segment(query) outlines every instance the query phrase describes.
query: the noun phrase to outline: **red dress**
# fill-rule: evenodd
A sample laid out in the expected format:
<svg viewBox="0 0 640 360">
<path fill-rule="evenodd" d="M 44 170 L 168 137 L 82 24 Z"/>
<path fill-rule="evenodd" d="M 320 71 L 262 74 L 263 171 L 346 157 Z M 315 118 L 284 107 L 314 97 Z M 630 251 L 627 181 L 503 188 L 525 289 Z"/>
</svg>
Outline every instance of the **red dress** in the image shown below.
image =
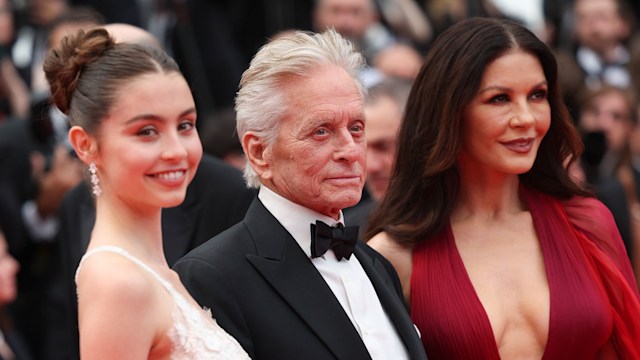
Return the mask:
<svg viewBox="0 0 640 360">
<path fill-rule="evenodd" d="M 550 313 L 548 337 L 543 359 L 595 359 L 599 349 L 611 338 L 620 359 L 640 359 L 640 297 L 625 250 L 610 212 L 599 201 L 589 198 L 577 198 L 562 202 L 551 197 L 523 189 L 522 194 L 529 207 L 542 250 L 550 292 Z M 488 317 L 473 287 L 457 249 L 449 224 L 440 233 L 416 245 L 413 251 L 413 267 L 411 283 L 411 316 L 419 331 L 429 359 L 500 359 L 497 347 Z"/>
</svg>

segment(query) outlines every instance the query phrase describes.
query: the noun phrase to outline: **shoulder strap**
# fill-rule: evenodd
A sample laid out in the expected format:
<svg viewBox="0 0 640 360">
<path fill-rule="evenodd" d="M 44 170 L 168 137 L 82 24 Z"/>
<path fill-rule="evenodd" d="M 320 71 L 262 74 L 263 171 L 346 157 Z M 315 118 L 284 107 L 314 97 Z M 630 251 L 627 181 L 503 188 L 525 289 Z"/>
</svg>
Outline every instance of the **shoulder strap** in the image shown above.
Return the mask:
<svg viewBox="0 0 640 360">
<path fill-rule="evenodd" d="M 175 290 L 172 284 L 163 278 L 155 271 L 148 265 L 129 253 L 128 251 L 120 247 L 108 245 L 97 247 L 85 253 L 82 258 L 79 264 L 75 274 L 75 280 L 77 284 L 77 282 L 80 271 L 83 265 L 88 258 L 98 253 L 102 253 L 106 252 L 115 253 L 120 255 L 128 259 L 137 265 L 141 268 L 149 273 L 161 283 L 167 290 L 170 294 L 174 294 Z"/>
</svg>

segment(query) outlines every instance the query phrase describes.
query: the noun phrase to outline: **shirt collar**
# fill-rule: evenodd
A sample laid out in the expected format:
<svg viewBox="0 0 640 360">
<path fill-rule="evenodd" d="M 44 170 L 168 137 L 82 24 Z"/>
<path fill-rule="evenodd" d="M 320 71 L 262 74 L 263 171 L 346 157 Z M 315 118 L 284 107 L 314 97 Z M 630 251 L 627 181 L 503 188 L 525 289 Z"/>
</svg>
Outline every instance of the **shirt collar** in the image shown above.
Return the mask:
<svg viewBox="0 0 640 360">
<path fill-rule="evenodd" d="M 579 47 L 576 53 L 576 60 L 587 73 L 592 74 L 597 74 L 601 72 L 605 66 L 618 65 L 626 65 L 630 60 L 630 54 L 626 48 L 618 44 L 614 50 L 614 61 L 608 64 L 605 63 L 598 53 L 587 47 L 583 46 Z"/>
<path fill-rule="evenodd" d="M 291 235 L 296 241 L 308 257 L 311 257 L 310 244 L 311 246 L 311 235 L 310 224 L 314 223 L 318 220 L 322 221 L 330 226 L 334 226 L 338 223 L 344 224 L 344 218 L 341 210 L 338 222 L 330 217 L 312 210 L 287 199 L 265 186 L 261 186 L 259 192 L 258 197 L 265 207 L 280 223 Z"/>
</svg>

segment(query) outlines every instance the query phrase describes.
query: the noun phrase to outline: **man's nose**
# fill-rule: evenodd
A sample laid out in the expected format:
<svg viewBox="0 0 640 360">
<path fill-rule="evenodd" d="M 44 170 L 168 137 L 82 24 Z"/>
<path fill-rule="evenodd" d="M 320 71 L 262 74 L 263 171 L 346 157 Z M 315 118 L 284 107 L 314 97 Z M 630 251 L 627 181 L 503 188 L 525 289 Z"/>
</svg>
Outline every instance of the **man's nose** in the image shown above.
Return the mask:
<svg viewBox="0 0 640 360">
<path fill-rule="evenodd" d="M 344 129 L 339 131 L 337 135 L 336 146 L 336 159 L 351 162 L 355 161 L 362 155 L 361 152 L 365 151 L 363 147 L 354 137 L 348 129 Z"/>
</svg>

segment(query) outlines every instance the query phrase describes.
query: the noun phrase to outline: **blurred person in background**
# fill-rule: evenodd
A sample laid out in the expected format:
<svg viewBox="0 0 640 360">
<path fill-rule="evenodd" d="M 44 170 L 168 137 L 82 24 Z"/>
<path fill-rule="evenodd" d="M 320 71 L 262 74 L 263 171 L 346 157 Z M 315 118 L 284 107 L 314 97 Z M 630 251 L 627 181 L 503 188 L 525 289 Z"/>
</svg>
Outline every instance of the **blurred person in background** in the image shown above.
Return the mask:
<svg viewBox="0 0 640 360">
<path fill-rule="evenodd" d="M 502 15 L 496 6 L 489 0 L 430 0 L 426 1 L 422 1 L 426 12 L 434 27 L 434 37 L 441 33 L 458 22 L 471 17 L 501 17 Z"/>
<path fill-rule="evenodd" d="M 18 331 L 14 328 L 12 317 L 7 307 L 17 298 L 17 274 L 20 267 L 18 263 L 9 252 L 7 243 L 2 230 L 2 226 L 0 226 L 0 360 L 29 360 L 34 359 L 27 344 Z"/>
<path fill-rule="evenodd" d="M 585 145 L 585 153 L 589 154 L 588 157 L 583 156 L 581 163 L 588 183 L 594 185 L 597 197 L 611 210 L 636 273 L 640 270 L 638 266 L 637 252 L 640 247 L 640 218 L 638 212 L 640 205 L 639 190 L 640 182 L 640 173 L 633 167 L 631 150 L 632 146 L 631 137 L 638 125 L 635 112 L 637 100 L 635 93 L 629 88 L 623 89 L 610 86 L 604 86 L 599 89 L 588 91 L 582 96 L 580 106 L 581 111 L 577 123 L 578 129 L 582 132 Z"/>
<path fill-rule="evenodd" d="M 612 176 L 620 164 L 628 155 L 629 135 L 635 126 L 636 122 L 634 111 L 636 100 L 635 94 L 630 88 L 625 89 L 609 86 L 604 86 L 597 89 L 586 91 L 581 97 L 582 101 L 580 107 L 581 111 L 580 116 L 577 120 L 577 126 L 583 133 L 596 132 L 602 132 L 605 140 L 606 150 L 604 154 L 596 176 Z"/>
<path fill-rule="evenodd" d="M 405 80 L 394 78 L 386 78 L 381 82 L 369 88 L 364 105 L 365 116 L 367 123 L 366 133 L 367 147 L 367 161 L 365 191 L 363 198 L 356 206 L 345 210 L 345 222 L 349 225 L 358 225 L 361 238 L 366 230 L 370 213 L 384 196 L 388 187 L 393 168 L 396 152 L 397 144 L 396 140 L 411 83 Z"/>
<path fill-rule="evenodd" d="M 427 16 L 424 8 L 420 6 L 419 2 L 414 0 L 376 0 L 381 17 L 381 21 L 386 24 L 395 35 L 413 45 L 421 54 L 425 51 L 433 40 L 434 30 L 430 20 Z"/>
<path fill-rule="evenodd" d="M 260 47 L 266 43 L 269 37 L 284 29 L 311 29 L 311 11 L 313 0 L 270 0 L 266 1 L 244 0 L 191 0 L 185 1 L 167 0 L 169 6 L 175 14 L 175 25 L 171 34 L 173 54 L 185 75 L 194 93 L 199 113 L 202 119 L 208 118 L 216 112 L 232 106 L 242 72 L 249 66 L 250 59 Z"/>
<path fill-rule="evenodd" d="M 26 0 L 26 8 L 22 9 L 21 18 L 17 30 L 16 40 L 12 49 L 12 58 L 22 77 L 27 84 L 32 96 L 42 96 L 48 92 L 48 88 L 42 67 L 43 62 L 48 48 L 48 40 L 50 28 L 54 20 L 61 16 L 69 7 L 67 0 Z"/>
<path fill-rule="evenodd" d="M 11 188 L 6 186 L 7 185 L 0 180 L 0 360 L 29 360 L 33 359 L 31 348 L 15 325 L 12 313 L 10 309 L 11 305 L 16 299 L 18 291 L 17 282 L 17 274 L 21 266 L 12 255 L 9 248 L 5 234 L 19 231 L 20 223 L 20 215 L 14 213 L 10 204 L 11 200 Z"/>
<path fill-rule="evenodd" d="M 136 26 L 143 26 L 143 10 L 146 4 L 157 2 L 157 0 L 110 0 L 106 1 L 102 0 L 67 0 L 69 5 L 75 7 L 88 7 L 101 14 L 105 21 L 109 23 L 124 23 Z"/>
<path fill-rule="evenodd" d="M 621 87 L 629 87 L 634 83 L 632 77 L 636 75 L 630 73 L 628 67 L 630 60 L 630 55 L 627 42 L 631 36 L 634 20 L 628 4 L 625 0 L 574 0 L 574 9 L 575 24 L 574 28 L 577 46 L 575 54 L 577 63 L 584 74 L 584 84 L 589 88 L 594 89 L 604 84 Z"/>
<path fill-rule="evenodd" d="M 630 161 L 633 168 L 636 186 L 635 190 L 636 194 L 640 194 L 640 168 L 640 125 L 638 121 L 640 114 L 640 102 L 636 106 L 636 123 L 629 136 L 629 143 Z M 635 248 L 633 253 L 634 265 L 636 273 L 636 279 L 640 278 L 640 244 L 634 244 Z M 635 204 L 631 206 L 631 215 L 635 221 L 640 221 L 640 205 Z"/>
<path fill-rule="evenodd" d="M 26 119 L 29 113 L 29 104 L 30 100 L 29 91 L 26 84 L 20 76 L 11 58 L 11 50 L 14 40 L 15 31 L 14 12 L 11 0 L 0 0 L 0 122 L 9 119 Z"/>
<path fill-rule="evenodd" d="M 355 44 L 356 48 L 363 53 L 368 65 L 376 69 L 385 76 L 393 76 L 408 79 L 414 79 L 420 67 L 422 59 L 419 53 L 410 45 L 400 42 L 394 34 L 380 22 L 380 14 L 374 0 L 317 0 L 313 12 L 313 30 L 319 32 L 332 28 Z M 375 79 L 378 75 L 365 72 L 365 84 L 376 82 L 368 77 Z"/>
<path fill-rule="evenodd" d="M 559 78 L 564 100 L 575 120 L 580 116 L 581 94 L 589 90 L 596 90 L 604 85 L 625 88 L 633 87 L 636 92 L 640 85 L 640 72 L 630 71 L 640 60 L 640 52 L 632 50 L 631 45 L 636 20 L 627 0 L 575 0 L 562 7 L 556 6 L 555 10 L 547 9 L 548 20 L 560 25 L 547 41 L 550 46 L 556 45 L 554 51 L 560 71 Z"/>
<path fill-rule="evenodd" d="M 244 169 L 246 165 L 246 159 L 240 142 L 237 135 L 236 126 L 236 115 L 235 111 L 231 106 L 220 110 L 213 114 L 210 119 L 205 119 L 199 130 L 200 136 L 202 140 L 204 152 L 212 155 L 240 170 Z"/>
<path fill-rule="evenodd" d="M 373 59 L 378 52 L 395 43 L 396 39 L 390 31 L 379 22 L 379 14 L 374 0 L 318 0 L 316 3 L 313 13 L 313 24 L 314 30 L 320 32 L 332 27 L 344 37 L 348 39 L 355 44 L 357 48 L 362 52 L 370 65 Z"/>
<path fill-rule="evenodd" d="M 29 118 L 24 121 L 0 124 L 0 181 L 10 188 L 10 203 L 14 213 L 21 215 L 20 224 L 25 230 L 15 236 L 15 232 L 6 233 L 10 249 L 21 265 L 18 298 L 11 308 L 16 326 L 24 335 L 38 358 L 42 356 L 43 327 L 41 326 L 45 310 L 45 293 L 55 266 L 58 247 L 56 237 L 59 227 L 58 213 L 61 201 L 66 192 L 82 181 L 82 166 L 71 150 L 66 135 L 68 130 L 65 117 L 50 102 L 48 88 L 44 93 L 34 94 Z M 96 13 L 87 9 L 70 8 L 64 11 L 61 16 L 51 22 L 52 27 L 46 31 L 55 36 L 46 42 L 47 47 L 67 31 L 74 31 L 80 28 L 96 26 L 102 22 L 101 17 Z"/>
</svg>

